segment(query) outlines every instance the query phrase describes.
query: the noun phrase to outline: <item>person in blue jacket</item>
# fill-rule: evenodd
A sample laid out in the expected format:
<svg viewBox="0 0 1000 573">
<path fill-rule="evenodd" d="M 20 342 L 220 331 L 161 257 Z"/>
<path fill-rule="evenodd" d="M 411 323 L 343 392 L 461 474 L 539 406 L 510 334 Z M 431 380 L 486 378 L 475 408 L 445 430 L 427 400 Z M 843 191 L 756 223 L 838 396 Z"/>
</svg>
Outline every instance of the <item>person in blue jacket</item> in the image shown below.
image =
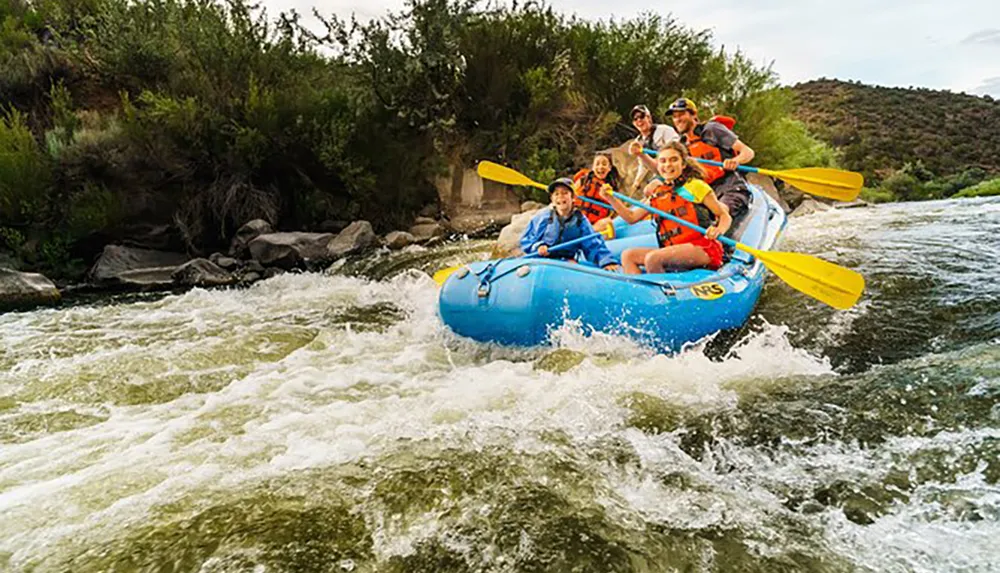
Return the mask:
<svg viewBox="0 0 1000 573">
<path fill-rule="evenodd" d="M 568 178 L 561 178 L 552 182 L 548 187 L 551 203 L 550 207 L 542 210 L 533 217 L 521 238 L 520 245 L 525 254 L 536 253 L 543 257 L 573 260 L 578 252 L 582 252 L 586 260 L 609 271 L 619 271 L 619 261 L 608 249 L 603 238 L 599 235 L 565 249 L 550 251 L 550 247 L 588 235 L 595 234 L 594 229 L 583 213 L 574 206 L 573 181 Z"/>
</svg>

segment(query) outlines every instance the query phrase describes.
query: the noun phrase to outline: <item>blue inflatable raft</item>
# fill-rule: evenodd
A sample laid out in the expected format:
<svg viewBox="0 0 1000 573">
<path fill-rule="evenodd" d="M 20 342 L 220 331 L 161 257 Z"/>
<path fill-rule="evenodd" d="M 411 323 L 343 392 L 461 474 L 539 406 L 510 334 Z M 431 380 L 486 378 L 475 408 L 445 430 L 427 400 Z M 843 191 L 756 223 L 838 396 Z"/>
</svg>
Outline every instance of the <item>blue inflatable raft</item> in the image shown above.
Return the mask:
<svg viewBox="0 0 1000 573">
<path fill-rule="evenodd" d="M 716 271 L 701 269 L 676 273 L 632 275 L 610 272 L 584 264 L 538 258 L 528 259 L 506 259 L 471 263 L 452 274 L 442 286 L 439 297 L 440 318 L 456 333 L 479 341 L 524 346 L 546 344 L 552 330 L 569 321 L 578 321 L 588 333 L 601 332 L 626 335 L 660 351 L 672 351 L 720 330 L 741 327 L 750 316 L 761 293 L 767 272 L 765 266 L 746 253 L 736 251 L 725 265 Z M 754 187 L 750 211 L 734 234 L 741 243 L 763 250 L 773 249 L 787 221 L 782 208 L 761 190 Z M 630 247 L 656 247 L 652 224 L 643 221 L 607 244 L 617 254 Z"/>
</svg>

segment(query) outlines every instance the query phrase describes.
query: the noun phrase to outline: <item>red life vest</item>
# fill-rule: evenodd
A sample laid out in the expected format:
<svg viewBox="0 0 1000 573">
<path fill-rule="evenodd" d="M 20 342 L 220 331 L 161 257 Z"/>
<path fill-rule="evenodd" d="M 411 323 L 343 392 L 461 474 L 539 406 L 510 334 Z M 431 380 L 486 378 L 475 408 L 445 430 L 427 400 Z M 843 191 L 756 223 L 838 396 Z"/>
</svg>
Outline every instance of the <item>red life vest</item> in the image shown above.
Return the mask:
<svg viewBox="0 0 1000 573">
<path fill-rule="evenodd" d="M 698 206 L 674 192 L 674 185 L 664 184 L 656 189 L 650 200 L 650 205 L 655 208 L 696 225 L 705 226 L 705 222 L 699 215 Z M 660 246 L 683 244 L 702 236 L 699 232 L 665 218 L 656 216 L 657 223 L 657 236 Z"/>
<path fill-rule="evenodd" d="M 717 115 L 712 117 L 709 121 L 714 121 L 720 123 L 728 128 L 728 129 L 733 130 L 736 122 L 735 118 L 728 116 L 721 115 Z"/>
<path fill-rule="evenodd" d="M 735 152 L 730 149 L 723 149 L 707 143 L 700 137 L 703 129 L 703 125 L 695 126 L 694 135 L 685 137 L 685 143 L 692 157 L 710 160 L 720 162 L 735 156 Z M 701 164 L 706 171 L 705 182 L 711 184 L 725 175 L 726 171 L 722 167 L 711 165 Z"/>
<path fill-rule="evenodd" d="M 582 187 L 576 192 L 578 196 L 586 197 L 605 203 L 608 202 L 600 196 L 599 191 L 606 182 L 600 179 L 588 169 L 582 169 L 573 178 L 574 182 L 579 182 Z M 584 213 L 591 225 L 604 218 L 610 217 L 613 213 L 611 209 L 575 197 L 574 204 Z"/>
</svg>

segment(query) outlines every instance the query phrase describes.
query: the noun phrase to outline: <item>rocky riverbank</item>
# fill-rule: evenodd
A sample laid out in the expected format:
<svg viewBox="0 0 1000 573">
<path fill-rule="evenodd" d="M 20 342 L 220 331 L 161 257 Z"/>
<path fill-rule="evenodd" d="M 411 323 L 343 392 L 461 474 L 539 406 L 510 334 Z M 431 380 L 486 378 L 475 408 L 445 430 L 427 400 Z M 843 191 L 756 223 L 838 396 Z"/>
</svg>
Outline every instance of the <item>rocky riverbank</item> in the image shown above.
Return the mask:
<svg viewBox="0 0 1000 573">
<path fill-rule="evenodd" d="M 377 235 L 368 221 L 361 220 L 337 225 L 339 232 L 278 231 L 263 219 L 250 220 L 237 230 L 226 252 L 214 252 L 207 256 L 191 256 L 186 253 L 117 244 L 106 245 L 81 282 L 60 286 L 43 275 L 0 266 L 0 311 L 17 310 L 61 303 L 63 296 L 79 293 L 176 290 L 197 287 L 243 286 L 287 272 L 301 270 L 311 271 L 322 270 L 342 258 L 363 256 L 377 249 L 398 250 L 413 244 L 434 245 L 450 236 L 481 237 L 500 235 L 492 253 L 494 257 L 517 256 L 519 237 L 534 214 L 545 205 L 534 201 L 499 203 L 497 198 L 516 196 L 508 189 L 485 188 L 481 179 L 470 184 L 466 173 L 454 178 L 457 196 L 466 198 L 448 206 L 449 215 L 430 209 L 414 219 L 409 228 Z M 831 205 L 811 198 L 790 187 L 776 186 L 770 178 L 756 175 L 751 180 L 777 199 L 794 217 L 831 209 Z M 474 193 L 462 189 L 465 183 L 472 186 Z M 859 206 L 864 202 L 847 205 Z"/>
<path fill-rule="evenodd" d="M 185 253 L 116 244 L 107 245 L 87 272 L 85 281 L 60 287 L 42 274 L 0 267 L 0 311 L 21 310 L 60 303 L 64 294 L 106 292 L 171 290 L 199 287 L 243 286 L 287 272 L 299 270 L 313 271 L 323 269 L 341 258 L 362 256 L 376 249 L 401 249 L 413 244 L 430 245 L 455 232 L 446 219 L 417 217 L 410 228 L 377 236 L 368 220 L 354 221 L 337 233 L 276 231 L 268 222 L 260 219 L 249 221 L 236 232 L 227 252 L 215 252 L 206 257 L 192 257 Z"/>
</svg>

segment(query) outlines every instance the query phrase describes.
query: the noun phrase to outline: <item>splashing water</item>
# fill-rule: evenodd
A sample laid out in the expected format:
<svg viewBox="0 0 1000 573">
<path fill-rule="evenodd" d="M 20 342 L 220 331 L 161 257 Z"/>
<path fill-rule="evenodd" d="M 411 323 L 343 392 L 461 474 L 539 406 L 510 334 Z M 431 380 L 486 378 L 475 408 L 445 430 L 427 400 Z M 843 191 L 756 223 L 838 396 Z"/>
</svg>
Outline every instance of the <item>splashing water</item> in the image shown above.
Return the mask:
<svg viewBox="0 0 1000 573">
<path fill-rule="evenodd" d="M 1000 292 L 989 269 L 1000 227 L 1000 201 L 978 200 L 839 211 L 795 220 L 782 249 L 808 252 L 862 270 L 870 286 L 861 306 L 835 314 L 771 279 L 755 320 L 715 359 L 704 341 L 674 356 L 657 355 L 623 337 L 585 334 L 582 325 L 567 323 L 553 333 L 551 347 L 521 349 L 479 344 L 451 335 L 436 318 L 436 286 L 423 271 L 484 255 L 481 244 L 382 256 L 329 274 L 286 274 L 242 290 L 194 290 L 182 295 L 0 315 L 0 570 L 38 571 L 991 571 L 1000 557 L 1000 462 Z"/>
</svg>

